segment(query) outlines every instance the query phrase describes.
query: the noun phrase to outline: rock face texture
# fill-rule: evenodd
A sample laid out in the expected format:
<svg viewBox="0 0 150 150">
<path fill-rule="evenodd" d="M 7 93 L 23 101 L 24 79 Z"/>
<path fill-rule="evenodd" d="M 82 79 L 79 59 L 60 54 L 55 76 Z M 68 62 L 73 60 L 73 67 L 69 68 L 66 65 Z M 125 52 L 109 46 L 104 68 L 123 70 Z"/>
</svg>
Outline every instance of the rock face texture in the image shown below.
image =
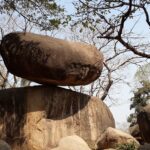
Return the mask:
<svg viewBox="0 0 150 150">
<path fill-rule="evenodd" d="M 148 105 L 142 108 L 141 109 L 141 110 L 137 117 L 137 120 L 139 127 L 142 137 L 142 138 L 145 142 L 150 143 L 150 104 L 148 104 Z"/>
<path fill-rule="evenodd" d="M 109 127 L 113 127 L 115 126 L 113 117 L 107 106 L 101 101 L 95 97 L 90 97 L 90 96 L 64 89 L 53 86 L 38 86 L 36 87 L 32 87 L 13 89 L 1 90 L 0 93 L 0 138 L 4 140 L 10 144 L 13 150 L 44 150 L 53 148 L 57 147 L 59 142 L 62 137 L 73 135 L 77 135 L 87 142 L 91 149 L 94 146 L 95 142 L 102 132 Z"/>
<path fill-rule="evenodd" d="M 142 144 L 143 143 L 143 139 L 141 137 L 141 133 L 139 129 L 139 125 L 137 124 L 134 125 L 130 127 L 129 128 L 129 132 L 138 142 Z"/>
<path fill-rule="evenodd" d="M 0 48 L 0 52 L 4 60 L 6 66 L 10 72 L 20 77 L 43 84 L 68 85 L 84 85 L 88 84 L 97 79 L 100 75 L 102 70 L 103 62 L 103 57 L 101 53 L 93 46 L 81 43 L 75 42 L 70 42 L 46 36 L 39 35 L 30 33 L 10 33 L 2 39 Z"/>
<path fill-rule="evenodd" d="M 56 148 L 50 150 L 90 150 L 90 149 L 86 142 L 81 138 L 79 136 L 73 135 L 74 136 L 69 136 L 62 138 L 59 142 L 59 146 Z"/>
<path fill-rule="evenodd" d="M 106 128 L 108 129 L 98 138 L 96 146 L 98 150 L 101 150 L 109 148 L 116 148 L 116 147 L 118 144 L 133 143 L 133 141 L 137 148 L 140 146 L 139 142 L 133 137 L 130 135 L 124 132 L 117 129 L 116 129 L 109 127 L 110 128 Z"/>
<path fill-rule="evenodd" d="M 2 140 L 0 140 L 0 150 L 11 150 L 10 146 L 4 141 Z"/>
<path fill-rule="evenodd" d="M 139 150 L 150 150 L 150 144 L 146 143 L 145 144 L 140 146 Z"/>
<path fill-rule="evenodd" d="M 129 132 L 133 137 L 137 137 L 140 136 L 140 132 L 138 124 L 134 124 L 136 125 L 129 127 Z"/>
</svg>

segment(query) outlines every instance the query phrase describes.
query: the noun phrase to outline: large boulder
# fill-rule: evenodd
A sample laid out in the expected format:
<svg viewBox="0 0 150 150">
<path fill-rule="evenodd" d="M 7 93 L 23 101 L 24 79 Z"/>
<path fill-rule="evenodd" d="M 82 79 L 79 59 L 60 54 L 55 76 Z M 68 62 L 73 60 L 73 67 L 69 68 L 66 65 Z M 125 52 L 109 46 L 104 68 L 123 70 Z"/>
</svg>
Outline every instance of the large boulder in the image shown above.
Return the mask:
<svg viewBox="0 0 150 150">
<path fill-rule="evenodd" d="M 11 33 L 7 35 L 2 39 L 0 48 L 0 52 L 4 60 L 6 66 L 9 71 L 10 72 L 20 77 L 43 84 L 67 85 L 85 85 L 90 83 L 95 80 L 99 77 L 102 70 L 103 62 L 103 57 L 101 53 L 93 46 L 82 43 L 76 42 L 71 42 L 67 41 L 46 36 L 39 35 L 30 33 L 20 33 Z"/>
<path fill-rule="evenodd" d="M 130 144 L 134 143 L 137 149 L 140 145 L 139 142 L 133 137 L 129 134 L 117 129 L 115 129 L 111 127 L 110 127 L 105 131 L 104 132 L 104 133 L 100 135 L 100 136 L 97 141 L 96 145 L 96 149 L 101 150 L 109 148 L 117 148 L 118 145 L 126 144 Z"/>
<path fill-rule="evenodd" d="M 51 149 L 52 150 L 90 150 L 90 149 L 86 142 L 81 138 L 79 136 L 73 135 L 74 136 L 69 136 L 62 138 L 59 142 L 59 144 L 57 148 Z"/>
<path fill-rule="evenodd" d="M 137 120 L 141 134 L 144 141 L 150 143 L 150 104 L 148 104 L 148 105 L 140 109 L 140 111 L 138 115 L 137 116 Z"/>
<path fill-rule="evenodd" d="M 91 148 L 93 148 L 97 139 L 106 128 L 111 127 L 115 127 L 114 119 L 109 109 L 100 99 L 65 89 L 52 86 L 39 86 L 35 87 L 31 87 L 2 90 L 0 92 L 0 137 L 6 141 L 10 144 L 13 150 L 46 150 L 48 146 L 49 148 L 53 148 L 57 146 L 61 138 L 72 135 L 77 135 L 81 137 Z"/>
</svg>

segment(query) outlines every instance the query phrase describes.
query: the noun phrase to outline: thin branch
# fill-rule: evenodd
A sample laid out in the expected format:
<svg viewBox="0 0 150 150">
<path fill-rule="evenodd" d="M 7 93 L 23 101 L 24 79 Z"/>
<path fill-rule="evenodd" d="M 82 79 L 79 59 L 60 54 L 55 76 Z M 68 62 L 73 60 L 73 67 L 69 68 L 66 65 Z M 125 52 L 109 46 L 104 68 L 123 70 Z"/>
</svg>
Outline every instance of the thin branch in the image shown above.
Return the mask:
<svg viewBox="0 0 150 150">
<path fill-rule="evenodd" d="M 3 90 L 6 86 L 6 83 L 9 84 L 10 87 L 12 87 L 10 83 L 8 81 L 8 77 L 9 73 L 8 70 L 5 76 L 5 78 L 2 74 L 1 72 L 0 74 L 1 78 L 2 76 L 3 82 L 1 85 L 1 86 Z"/>
<path fill-rule="evenodd" d="M 150 58 L 150 54 L 147 54 L 143 52 L 138 51 L 135 47 L 124 41 L 122 38 L 118 37 L 117 36 L 117 40 L 124 46 L 128 49 L 130 50 L 135 54 L 146 58 Z"/>
<path fill-rule="evenodd" d="M 2 28 L 0 27 L 1 36 L 3 39 L 4 35 L 4 32 Z"/>
<path fill-rule="evenodd" d="M 124 24 L 127 19 L 130 15 L 132 8 L 132 0 L 130 0 L 129 3 L 129 7 L 127 11 L 122 17 L 120 27 L 118 34 L 119 37 L 121 37 L 122 31 L 124 27 Z"/>
<path fill-rule="evenodd" d="M 123 65 L 124 66 L 129 63 L 134 63 L 130 61 L 133 61 L 131 60 L 138 59 L 144 59 L 141 57 L 132 57 L 128 59 L 120 64 L 114 69 L 111 71 L 113 72 L 120 69 Z M 144 61 L 139 61 L 142 62 Z M 137 63 L 138 63 L 138 62 L 137 61 Z"/>
<path fill-rule="evenodd" d="M 118 52 L 113 55 L 113 56 L 106 59 L 105 62 L 107 62 L 115 58 L 120 55 L 125 53 L 129 51 L 124 50 L 124 51 L 118 53 Z"/>
<path fill-rule="evenodd" d="M 120 0 L 120 4 L 111 6 L 109 5 L 108 5 L 104 7 L 96 7 L 91 5 L 90 8 L 93 9 L 98 9 L 103 10 L 112 9 L 120 7 L 121 7 L 125 4 L 121 1 Z M 90 7 L 86 4 L 86 3 L 81 0 L 78 1 L 83 5 L 86 6 Z M 100 6 L 100 4 L 96 5 L 99 6 Z M 115 1 L 114 0 L 114 2 L 115 2 Z"/>
<path fill-rule="evenodd" d="M 14 4 L 6 0 L 4 0 L 9 6 L 21 16 L 25 19 L 26 19 L 26 21 L 32 22 L 32 23 L 37 25 L 41 27 L 44 25 L 42 24 L 41 24 L 37 21 L 35 21 L 31 19 L 26 16 L 20 11 L 16 8 Z M 39 9 L 41 10 L 40 7 Z M 43 13 L 42 11 L 41 13 Z"/>
<path fill-rule="evenodd" d="M 104 91 L 103 96 L 102 94 L 101 100 L 104 101 L 104 100 L 107 96 L 111 86 L 112 86 L 113 82 L 113 80 L 111 78 L 111 71 L 107 64 L 105 62 L 104 65 L 108 71 L 108 75 L 107 73 L 108 79 L 108 83 L 105 88 Z"/>
</svg>

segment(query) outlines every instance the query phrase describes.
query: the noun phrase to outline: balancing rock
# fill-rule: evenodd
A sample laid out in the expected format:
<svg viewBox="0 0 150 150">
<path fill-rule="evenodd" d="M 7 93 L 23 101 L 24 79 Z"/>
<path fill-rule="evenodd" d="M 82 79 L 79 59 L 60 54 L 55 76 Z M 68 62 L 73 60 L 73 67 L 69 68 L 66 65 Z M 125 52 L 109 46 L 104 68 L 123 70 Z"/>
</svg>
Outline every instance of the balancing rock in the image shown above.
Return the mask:
<svg viewBox="0 0 150 150">
<path fill-rule="evenodd" d="M 103 56 L 94 46 L 85 44 L 84 43 L 74 42 L 67 41 L 47 36 L 39 35 L 31 33 L 14 32 L 7 35 L 3 37 L 0 48 L 0 52 L 4 60 L 5 65 L 10 72 L 15 75 L 38 83 L 49 85 L 47 84 L 62 85 L 85 85 L 90 83 L 97 79 L 100 75 L 102 70 L 103 64 Z"/>
</svg>

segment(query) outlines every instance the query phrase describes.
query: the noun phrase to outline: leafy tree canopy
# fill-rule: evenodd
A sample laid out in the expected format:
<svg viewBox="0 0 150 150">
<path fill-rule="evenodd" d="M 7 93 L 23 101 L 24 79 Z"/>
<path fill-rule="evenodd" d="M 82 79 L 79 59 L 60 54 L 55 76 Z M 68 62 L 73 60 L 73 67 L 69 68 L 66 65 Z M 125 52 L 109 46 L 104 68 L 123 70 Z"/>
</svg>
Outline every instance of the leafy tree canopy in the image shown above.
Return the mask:
<svg viewBox="0 0 150 150">
<path fill-rule="evenodd" d="M 67 15 L 66 17 L 64 12 L 65 12 L 64 8 L 63 8 L 57 4 L 55 0 L 0 0 L 0 11 L 1 15 L 5 14 L 11 16 L 17 15 L 18 17 L 24 19 L 28 22 L 30 22 L 39 27 L 43 30 L 51 30 L 59 27 L 60 24 L 62 24 L 66 23 Z"/>
</svg>

